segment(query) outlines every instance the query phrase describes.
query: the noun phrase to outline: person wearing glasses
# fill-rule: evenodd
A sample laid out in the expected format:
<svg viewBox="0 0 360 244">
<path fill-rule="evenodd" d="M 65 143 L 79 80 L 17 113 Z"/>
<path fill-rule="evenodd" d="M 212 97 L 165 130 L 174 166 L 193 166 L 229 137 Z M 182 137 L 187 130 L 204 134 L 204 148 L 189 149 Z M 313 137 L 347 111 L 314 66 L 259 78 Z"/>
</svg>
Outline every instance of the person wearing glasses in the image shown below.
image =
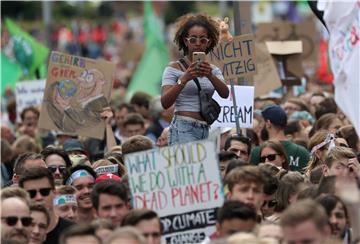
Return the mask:
<svg viewBox="0 0 360 244">
<path fill-rule="evenodd" d="M 210 96 L 216 90 L 221 97 L 226 98 L 230 94 L 220 69 L 206 61 L 200 62 L 193 61 L 193 52 L 205 52 L 206 55 L 218 44 L 219 38 L 219 28 L 217 22 L 210 17 L 202 14 L 195 15 L 189 14 L 183 16 L 178 19 L 174 42 L 183 53 L 184 57 L 183 61 L 185 62 L 187 67 L 179 61 L 170 63 L 163 72 L 161 102 L 164 109 L 168 109 L 175 103 L 175 114 L 170 125 L 169 132 L 169 145 L 184 143 L 207 138 L 209 133 L 209 125 L 205 122 L 200 113 L 200 102 L 198 88 L 193 80 L 194 78 L 198 79 L 202 90 L 206 91 Z"/>
<path fill-rule="evenodd" d="M 39 167 L 35 167 L 29 169 L 24 172 L 19 181 L 19 186 L 24 189 L 29 193 L 31 199 L 36 202 L 44 204 L 49 213 L 50 217 L 50 223 L 47 229 L 47 239 L 42 243 L 47 244 L 54 244 L 59 243 L 60 234 L 66 229 L 74 223 L 67 220 L 59 217 L 55 214 L 53 201 L 55 196 L 55 183 L 54 178 L 51 172 L 46 168 Z"/>
<path fill-rule="evenodd" d="M 11 187 L 2 189 L 1 194 L 1 243 L 28 243 L 30 236 L 32 220 L 30 213 L 29 204 L 30 200 L 26 192 L 18 187 Z"/>
<path fill-rule="evenodd" d="M 289 164 L 287 155 L 283 146 L 279 141 L 265 141 L 260 147 L 260 163 L 269 163 L 277 167 L 277 168 L 281 168 L 287 170 L 289 170 Z"/>
<path fill-rule="evenodd" d="M 283 146 L 288 157 L 290 170 L 295 171 L 303 171 L 307 164 L 309 160 L 309 153 L 307 149 L 290 141 L 286 136 L 284 131 L 287 124 L 287 120 L 288 118 L 283 108 L 278 105 L 268 105 L 260 112 L 265 122 L 263 127 L 261 131 L 261 137 L 262 141 L 275 140 L 279 141 Z M 252 149 L 250 157 L 250 163 L 256 165 L 260 163 L 260 147 L 256 147 Z"/>
<path fill-rule="evenodd" d="M 51 171 L 54 177 L 55 181 L 55 185 L 58 186 L 62 185 L 63 181 L 67 173 L 67 169 L 69 169 L 70 168 L 72 164 L 70 159 L 66 152 L 64 150 L 52 147 L 46 147 L 41 153 L 43 156 L 48 169 Z"/>
</svg>

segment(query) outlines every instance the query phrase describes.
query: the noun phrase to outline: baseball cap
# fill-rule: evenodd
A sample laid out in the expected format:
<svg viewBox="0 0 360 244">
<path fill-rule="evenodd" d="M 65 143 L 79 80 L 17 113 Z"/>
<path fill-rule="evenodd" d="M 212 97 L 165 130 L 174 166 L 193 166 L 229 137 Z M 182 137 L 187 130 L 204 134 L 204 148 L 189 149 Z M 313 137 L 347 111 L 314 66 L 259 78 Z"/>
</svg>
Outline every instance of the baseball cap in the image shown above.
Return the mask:
<svg viewBox="0 0 360 244">
<path fill-rule="evenodd" d="M 65 141 L 63 145 L 63 149 L 67 152 L 78 151 L 84 152 L 85 154 L 85 150 L 82 144 L 79 140 L 75 139 L 69 139 Z"/>
<path fill-rule="evenodd" d="M 264 119 L 266 120 L 270 120 L 271 123 L 278 126 L 283 126 L 283 127 L 287 125 L 287 116 L 284 110 L 278 105 L 269 105 L 263 109 L 261 113 Z"/>
<path fill-rule="evenodd" d="M 110 180 L 120 181 L 121 179 L 120 177 L 114 174 L 108 173 L 109 174 L 104 174 L 97 177 L 95 181 L 95 183 L 98 183 L 105 180 L 109 180 L 112 179 Z"/>
</svg>

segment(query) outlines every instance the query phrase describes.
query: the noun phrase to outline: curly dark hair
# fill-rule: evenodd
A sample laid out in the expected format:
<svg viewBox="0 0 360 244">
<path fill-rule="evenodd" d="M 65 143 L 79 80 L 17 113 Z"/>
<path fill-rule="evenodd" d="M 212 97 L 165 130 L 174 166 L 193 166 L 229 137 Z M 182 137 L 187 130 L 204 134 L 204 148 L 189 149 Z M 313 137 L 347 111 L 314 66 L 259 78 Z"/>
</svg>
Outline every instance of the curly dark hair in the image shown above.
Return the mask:
<svg viewBox="0 0 360 244">
<path fill-rule="evenodd" d="M 179 51 L 183 50 L 185 56 L 188 54 L 188 49 L 185 44 L 184 40 L 188 35 L 188 31 L 194 26 L 201 26 L 206 29 L 208 33 L 208 37 L 210 40 L 210 44 L 207 48 L 205 52 L 208 53 L 218 44 L 219 38 L 219 26 L 218 22 L 211 17 L 207 15 L 203 14 L 188 14 L 182 16 L 178 18 L 176 25 L 176 31 L 174 39 L 175 44 L 179 47 Z"/>
</svg>

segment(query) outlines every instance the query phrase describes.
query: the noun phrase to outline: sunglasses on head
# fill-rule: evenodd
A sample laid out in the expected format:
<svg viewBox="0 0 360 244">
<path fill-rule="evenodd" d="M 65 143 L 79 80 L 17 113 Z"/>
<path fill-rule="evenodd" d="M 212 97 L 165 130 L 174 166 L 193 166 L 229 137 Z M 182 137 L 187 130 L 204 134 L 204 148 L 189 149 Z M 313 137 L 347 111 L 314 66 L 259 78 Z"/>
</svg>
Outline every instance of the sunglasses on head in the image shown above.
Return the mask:
<svg viewBox="0 0 360 244">
<path fill-rule="evenodd" d="M 260 162 L 265 162 L 267 158 L 268 160 L 269 161 L 273 161 L 275 160 L 277 155 L 280 155 L 278 154 L 271 154 L 264 156 L 260 157 Z"/>
<path fill-rule="evenodd" d="M 203 37 L 189 37 L 185 39 L 191 44 L 196 44 L 197 42 L 198 39 L 201 45 L 202 43 L 203 45 L 207 44 L 210 40 L 210 39 Z"/>
<path fill-rule="evenodd" d="M 61 174 L 65 174 L 66 172 L 66 166 L 62 166 L 50 165 L 52 166 L 48 166 L 48 168 L 51 172 L 52 173 L 54 174 L 56 172 L 57 168 Z"/>
<path fill-rule="evenodd" d="M 17 223 L 19 219 L 24 227 L 26 227 L 30 226 L 32 222 L 32 218 L 30 217 L 21 217 L 13 216 L 9 216 L 7 217 L 1 217 L 1 219 L 5 221 L 5 223 L 9 226 L 15 226 Z"/>
<path fill-rule="evenodd" d="M 275 206 L 277 203 L 278 202 L 274 199 L 269 201 L 264 201 L 263 206 L 266 206 L 267 204 L 268 208 L 276 207 Z"/>
<path fill-rule="evenodd" d="M 44 197 L 48 196 L 50 193 L 52 189 L 53 188 L 42 188 L 37 190 L 35 189 L 31 190 L 27 190 L 28 194 L 29 192 L 30 198 L 34 198 L 37 194 L 37 192 L 41 192 L 39 193 Z"/>
</svg>

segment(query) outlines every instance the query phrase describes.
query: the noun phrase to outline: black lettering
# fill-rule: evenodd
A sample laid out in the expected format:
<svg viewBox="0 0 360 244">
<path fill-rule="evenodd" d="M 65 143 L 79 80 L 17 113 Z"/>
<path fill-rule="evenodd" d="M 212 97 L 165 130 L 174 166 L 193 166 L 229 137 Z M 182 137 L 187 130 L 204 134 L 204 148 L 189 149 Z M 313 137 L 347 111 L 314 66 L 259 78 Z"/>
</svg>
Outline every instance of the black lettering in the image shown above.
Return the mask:
<svg viewBox="0 0 360 244">
<path fill-rule="evenodd" d="M 247 47 L 248 54 L 249 56 L 252 55 L 251 49 L 250 46 L 250 42 L 252 42 L 252 40 L 246 40 L 242 42 L 246 43 Z"/>
<path fill-rule="evenodd" d="M 232 42 L 228 42 L 230 43 L 226 43 L 224 46 L 224 56 L 227 58 L 231 58 L 234 54 L 231 53 L 231 49 L 229 48 L 230 53 L 228 54 L 227 55 L 227 50 L 230 45 Z M 233 51 L 234 53 L 234 50 Z"/>
<path fill-rule="evenodd" d="M 252 106 L 247 109 L 246 105 L 244 108 L 245 114 L 245 121 L 246 123 L 246 118 L 248 115 L 250 120 L 249 122 L 251 125 L 253 117 Z"/>
<path fill-rule="evenodd" d="M 234 42 L 236 41 L 232 42 L 233 44 L 233 50 L 234 54 L 233 57 L 241 57 L 243 55 L 241 42 L 237 41 L 239 42 Z M 237 47 L 234 45 L 238 44 L 238 46 Z"/>
<path fill-rule="evenodd" d="M 255 64 L 253 62 L 252 58 L 248 58 L 250 59 L 248 61 L 247 59 L 246 66 L 249 71 L 254 71 L 255 69 Z"/>
<path fill-rule="evenodd" d="M 230 111 L 230 107 L 228 106 L 224 106 L 223 109 L 223 117 L 222 121 L 218 121 L 221 122 L 228 122 L 228 117 L 227 117 Z"/>
</svg>

